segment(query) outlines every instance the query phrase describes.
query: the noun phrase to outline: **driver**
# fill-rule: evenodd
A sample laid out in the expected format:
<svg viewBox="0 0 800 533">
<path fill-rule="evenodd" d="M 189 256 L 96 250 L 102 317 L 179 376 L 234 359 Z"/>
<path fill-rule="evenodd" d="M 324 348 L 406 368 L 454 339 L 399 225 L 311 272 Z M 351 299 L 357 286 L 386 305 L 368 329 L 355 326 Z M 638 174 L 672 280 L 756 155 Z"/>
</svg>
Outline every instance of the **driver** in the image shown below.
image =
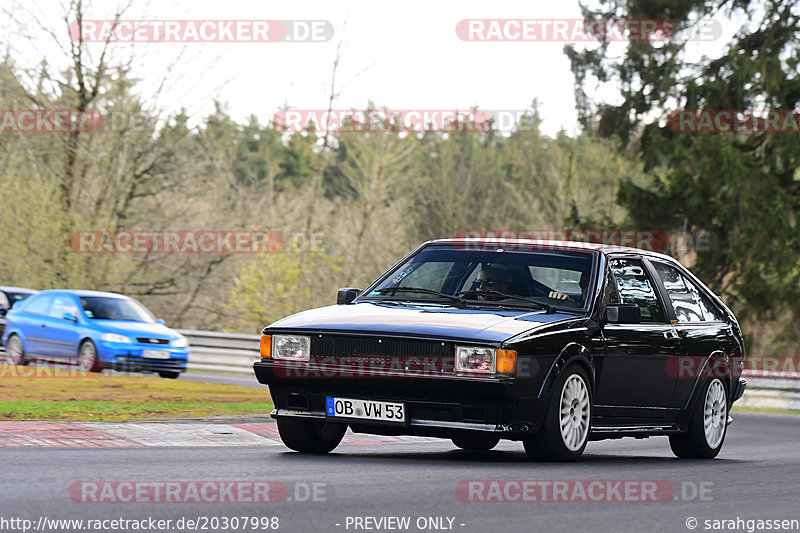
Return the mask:
<svg viewBox="0 0 800 533">
<path fill-rule="evenodd" d="M 510 276 L 501 268 L 494 267 L 489 264 L 484 263 L 474 283 L 475 290 L 479 293 L 490 293 L 493 291 L 508 293 L 510 284 Z M 478 300 L 496 300 L 503 299 L 502 296 L 495 294 L 478 294 Z"/>
</svg>

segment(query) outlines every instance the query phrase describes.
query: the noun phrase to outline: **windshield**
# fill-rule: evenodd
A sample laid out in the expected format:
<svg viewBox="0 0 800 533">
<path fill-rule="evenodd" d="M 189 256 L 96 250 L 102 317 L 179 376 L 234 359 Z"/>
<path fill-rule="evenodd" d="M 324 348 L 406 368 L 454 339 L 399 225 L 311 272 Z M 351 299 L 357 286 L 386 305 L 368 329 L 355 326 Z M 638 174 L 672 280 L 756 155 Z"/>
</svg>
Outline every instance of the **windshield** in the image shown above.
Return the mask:
<svg viewBox="0 0 800 533">
<path fill-rule="evenodd" d="M 156 323 L 155 317 L 141 304 L 133 299 L 125 298 L 97 297 L 80 297 L 80 301 L 84 312 L 87 318 L 94 319 L 124 320 L 151 323 Z"/>
<path fill-rule="evenodd" d="M 584 308 L 589 291 L 594 254 L 587 252 L 557 251 L 530 249 L 475 251 L 449 245 L 433 245 L 425 248 L 394 270 L 380 283 L 361 297 L 366 298 L 451 301 L 457 299 L 470 304 L 535 306 Z"/>
</svg>

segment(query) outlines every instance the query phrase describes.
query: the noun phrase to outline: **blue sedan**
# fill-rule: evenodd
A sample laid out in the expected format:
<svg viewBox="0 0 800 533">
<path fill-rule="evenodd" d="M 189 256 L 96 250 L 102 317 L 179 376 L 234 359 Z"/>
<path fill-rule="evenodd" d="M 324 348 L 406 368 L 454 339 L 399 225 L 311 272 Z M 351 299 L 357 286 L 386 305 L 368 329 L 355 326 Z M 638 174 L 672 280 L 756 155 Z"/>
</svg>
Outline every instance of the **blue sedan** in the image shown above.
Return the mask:
<svg viewBox="0 0 800 533">
<path fill-rule="evenodd" d="M 6 351 L 6 361 L 11 364 L 22 365 L 35 360 L 76 363 L 85 371 L 99 372 L 106 368 L 128 371 L 156 372 L 163 378 L 177 378 L 186 368 L 188 353 L 188 343 L 185 337 L 166 326 L 138 301 L 120 294 L 81 290 L 47 290 L 30 297 L 14 306 L 7 314 L 7 326 L 2 338 Z"/>
</svg>

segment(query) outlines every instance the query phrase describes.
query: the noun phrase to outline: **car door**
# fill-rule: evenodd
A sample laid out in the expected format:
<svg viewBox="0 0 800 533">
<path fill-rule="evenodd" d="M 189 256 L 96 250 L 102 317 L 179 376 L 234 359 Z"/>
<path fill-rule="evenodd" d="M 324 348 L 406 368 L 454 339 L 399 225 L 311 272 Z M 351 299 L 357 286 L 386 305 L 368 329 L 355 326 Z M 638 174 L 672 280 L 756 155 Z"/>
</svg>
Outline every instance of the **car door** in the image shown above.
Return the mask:
<svg viewBox="0 0 800 533">
<path fill-rule="evenodd" d="M 677 410 L 672 409 L 671 402 L 676 382 L 667 372 L 669 359 L 682 355 L 681 339 L 667 312 L 649 268 L 639 255 L 609 256 L 609 282 L 613 283 L 620 302 L 637 304 L 641 312 L 641 324 L 605 324 L 602 329 L 605 351 L 597 372 L 597 390 L 595 396 L 595 410 L 600 425 L 660 423 L 677 417 Z"/>
<path fill-rule="evenodd" d="M 733 339 L 731 328 L 725 318 L 725 313 L 714 303 L 710 297 L 676 266 L 661 261 L 651 260 L 654 269 L 663 286 L 673 308 L 676 320 L 676 329 L 684 346 L 685 356 L 669 366 L 669 372 L 676 380 L 676 386 L 671 406 L 679 408 L 687 404 L 694 384 L 699 376 L 709 371 L 704 365 L 709 356 L 715 353 L 738 354 L 738 347 Z"/>
<path fill-rule="evenodd" d="M 50 355 L 61 357 L 77 357 L 77 343 L 79 339 L 78 325 L 76 321 L 63 318 L 68 314 L 77 318 L 78 314 L 78 307 L 72 294 L 61 293 L 54 295 L 47 313 L 47 318 L 45 322 L 44 334 Z"/>
<path fill-rule="evenodd" d="M 25 349 L 26 353 L 31 354 L 43 355 L 48 353 L 49 346 L 46 342 L 46 335 L 45 331 L 46 326 L 47 314 L 52 298 L 52 294 L 41 294 L 34 296 L 27 300 L 22 308 L 14 314 L 13 321 L 15 326 L 19 328 L 25 341 Z"/>
</svg>

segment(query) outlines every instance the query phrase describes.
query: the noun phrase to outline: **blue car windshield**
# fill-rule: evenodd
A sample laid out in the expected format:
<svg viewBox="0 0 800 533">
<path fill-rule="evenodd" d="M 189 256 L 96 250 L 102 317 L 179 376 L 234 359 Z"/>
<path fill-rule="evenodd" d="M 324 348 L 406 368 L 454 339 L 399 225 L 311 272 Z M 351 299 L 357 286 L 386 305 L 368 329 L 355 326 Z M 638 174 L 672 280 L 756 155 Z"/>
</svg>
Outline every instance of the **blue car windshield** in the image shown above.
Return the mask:
<svg viewBox="0 0 800 533">
<path fill-rule="evenodd" d="M 533 304 L 578 308 L 585 308 L 590 287 L 594 283 L 592 274 L 595 257 L 592 253 L 552 248 L 518 247 L 502 249 L 496 246 L 476 249 L 454 245 L 432 245 L 423 249 L 395 269 L 380 283 L 363 294 L 361 298 L 432 300 L 451 301 L 455 298 L 465 302 L 495 303 L 525 305 L 526 301 Z"/>
<path fill-rule="evenodd" d="M 134 300 L 126 298 L 92 297 L 80 297 L 80 301 L 84 312 L 87 318 L 94 319 L 124 320 L 151 323 L 155 323 L 157 319 L 143 305 Z"/>
</svg>

